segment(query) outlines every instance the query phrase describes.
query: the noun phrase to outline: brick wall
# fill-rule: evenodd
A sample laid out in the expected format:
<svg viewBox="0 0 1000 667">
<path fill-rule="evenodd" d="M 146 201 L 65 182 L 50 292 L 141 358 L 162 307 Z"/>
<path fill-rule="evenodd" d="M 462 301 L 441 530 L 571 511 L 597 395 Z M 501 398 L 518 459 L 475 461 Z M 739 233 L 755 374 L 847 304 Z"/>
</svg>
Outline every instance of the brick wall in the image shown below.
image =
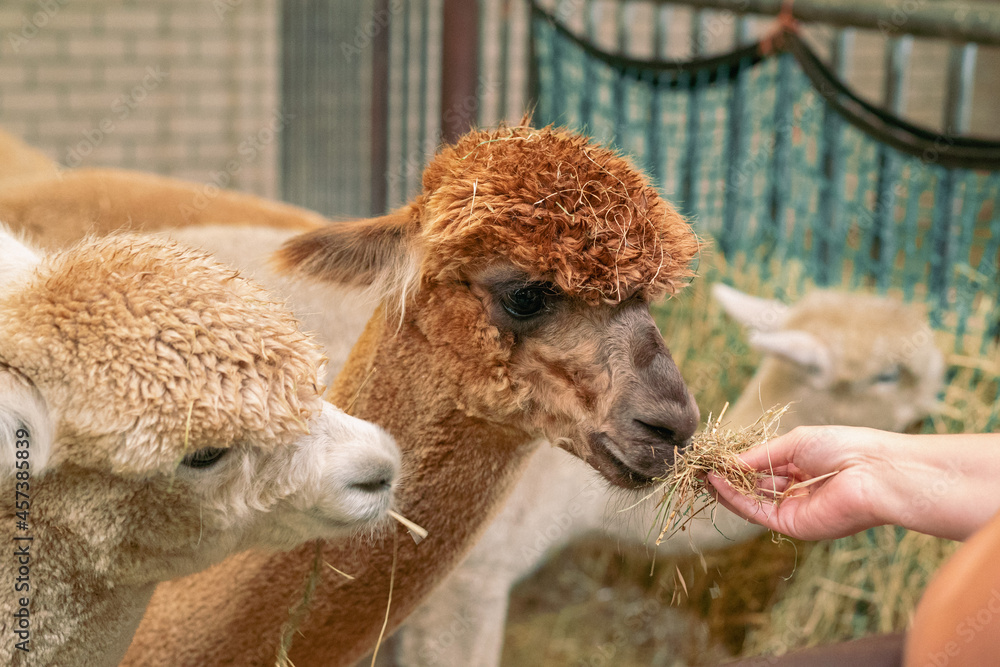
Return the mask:
<svg viewBox="0 0 1000 667">
<path fill-rule="evenodd" d="M 0 126 L 37 147 L 65 166 L 111 166 L 146 170 L 201 182 L 214 182 L 272 197 L 280 194 L 278 163 L 280 131 L 286 121 L 279 102 L 278 0 L 5 0 L 0 6 Z"/>
</svg>

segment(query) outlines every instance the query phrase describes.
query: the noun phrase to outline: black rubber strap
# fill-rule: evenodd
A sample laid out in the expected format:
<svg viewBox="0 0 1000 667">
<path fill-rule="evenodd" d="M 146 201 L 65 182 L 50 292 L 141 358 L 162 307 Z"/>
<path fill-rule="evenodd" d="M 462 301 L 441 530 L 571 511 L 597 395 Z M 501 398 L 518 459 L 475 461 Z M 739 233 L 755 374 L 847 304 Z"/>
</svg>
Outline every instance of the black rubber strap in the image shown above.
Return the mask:
<svg viewBox="0 0 1000 667">
<path fill-rule="evenodd" d="M 783 30 L 767 40 L 743 47 L 722 55 L 685 61 L 647 60 L 634 59 L 606 52 L 578 36 L 540 6 L 536 0 L 530 0 L 533 20 L 545 20 L 562 37 L 572 42 L 588 56 L 600 61 L 624 77 L 665 88 L 693 88 L 697 85 L 735 80 L 742 69 L 762 62 L 777 52 L 788 52 L 794 57 L 818 94 L 849 123 L 873 138 L 902 152 L 919 158 L 926 163 L 952 168 L 1000 170 L 1000 141 L 965 136 L 941 134 L 913 124 L 862 99 L 847 87 L 819 58 L 803 39 L 792 30 Z"/>
</svg>

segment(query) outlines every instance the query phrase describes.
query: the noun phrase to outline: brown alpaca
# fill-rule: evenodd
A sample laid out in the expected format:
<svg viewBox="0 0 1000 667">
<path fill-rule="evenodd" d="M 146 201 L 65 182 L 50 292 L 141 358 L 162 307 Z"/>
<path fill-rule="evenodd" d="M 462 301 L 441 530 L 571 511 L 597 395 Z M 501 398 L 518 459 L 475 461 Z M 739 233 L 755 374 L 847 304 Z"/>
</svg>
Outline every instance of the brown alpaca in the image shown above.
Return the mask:
<svg viewBox="0 0 1000 667">
<path fill-rule="evenodd" d="M 589 462 L 614 484 L 633 488 L 648 483 L 695 430 L 698 414 L 648 312 L 646 302 L 678 288 L 699 245 L 686 223 L 628 162 L 578 136 L 556 130 L 519 127 L 471 134 L 441 152 L 425 173 L 423 193 L 410 206 L 383 218 L 334 225 L 292 239 L 278 259 L 284 266 L 320 280 L 372 287 L 385 298 L 333 388 L 331 400 L 385 427 L 402 445 L 406 477 L 397 495 L 399 510 L 430 530 L 430 537 L 417 547 L 404 535 L 399 541 L 389 629 L 394 628 L 459 560 L 500 505 L 535 443 L 542 435 Z M 309 547 L 280 558 L 245 553 L 200 575 L 160 587 L 124 664 L 272 665 L 288 609 L 300 601 L 315 552 Z M 373 646 L 383 622 L 394 550 L 392 538 L 373 543 L 324 548 L 322 559 L 357 577 L 350 581 L 325 570 L 289 656 L 296 666 L 349 664 Z"/>
<path fill-rule="evenodd" d="M 119 663 L 157 583 L 196 571 L 248 547 L 287 549 L 317 538 L 345 537 L 373 525 L 389 508 L 399 452 L 383 430 L 345 415 L 320 399 L 318 377 L 322 358 L 317 345 L 299 331 L 298 322 L 262 289 L 204 255 L 167 242 L 121 236 L 91 241 L 42 259 L 0 227 L 0 464 L 0 481 L 11 501 L 3 516 L 12 531 L 17 526 L 12 548 L 19 555 L 3 559 L 0 571 L 11 586 L 0 600 L 0 663 L 11 665 L 114 665 Z M 23 515 L 15 524 L 15 488 Z"/>
<path fill-rule="evenodd" d="M 750 328 L 752 344 L 767 355 L 754 379 L 745 387 L 735 409 L 726 413 L 729 427 L 748 426 L 759 419 L 765 406 L 792 404 L 777 428 L 784 433 L 799 425 L 833 423 L 901 431 L 935 411 L 937 395 L 943 384 L 943 357 L 937 349 L 928 323 L 918 310 L 890 298 L 854 293 L 816 291 L 794 306 L 751 296 L 717 282 L 711 293 L 729 315 Z M 624 513 L 611 495 L 593 484 L 593 472 L 577 461 L 566 460 L 566 453 L 546 448 L 534 453 L 507 502 L 464 561 L 406 621 L 383 652 L 392 653 L 396 667 L 433 667 L 440 666 L 495 667 L 501 663 L 508 597 L 513 586 L 581 535 L 602 532 L 622 544 L 654 546 L 658 495 Z M 763 529 L 718 507 L 689 523 L 685 530 L 655 548 L 658 555 L 689 555 L 693 552 L 723 549 L 758 535 Z M 341 334 L 357 336 L 356 331 L 342 329 Z"/>
</svg>

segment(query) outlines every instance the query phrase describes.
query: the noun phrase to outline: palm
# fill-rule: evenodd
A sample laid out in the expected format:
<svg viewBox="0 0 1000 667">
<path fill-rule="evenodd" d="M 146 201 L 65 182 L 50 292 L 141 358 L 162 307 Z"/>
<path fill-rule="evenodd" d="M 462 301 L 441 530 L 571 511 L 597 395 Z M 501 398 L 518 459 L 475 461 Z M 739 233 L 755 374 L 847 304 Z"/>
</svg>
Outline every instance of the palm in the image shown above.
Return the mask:
<svg viewBox="0 0 1000 667">
<path fill-rule="evenodd" d="M 764 523 L 772 530 L 806 540 L 833 539 L 853 534 L 871 526 L 871 515 L 863 491 L 866 485 L 861 475 L 852 470 L 845 470 L 829 478 L 810 486 L 794 488 L 775 506 L 766 506 L 761 509 L 770 518 Z"/>
<path fill-rule="evenodd" d="M 766 473 L 759 484 L 763 496 L 777 496 L 778 503 L 762 502 L 740 496 L 721 480 L 715 483 L 720 501 L 731 510 L 774 531 L 806 540 L 829 539 L 846 536 L 875 525 L 877 521 L 873 506 L 873 467 L 866 457 L 848 454 L 833 435 L 840 429 L 829 428 L 821 430 L 812 430 L 796 437 L 793 433 L 775 442 L 775 448 L 770 450 L 761 448 L 744 456 L 750 466 Z M 855 440 L 864 433 L 854 429 L 851 434 Z"/>
</svg>

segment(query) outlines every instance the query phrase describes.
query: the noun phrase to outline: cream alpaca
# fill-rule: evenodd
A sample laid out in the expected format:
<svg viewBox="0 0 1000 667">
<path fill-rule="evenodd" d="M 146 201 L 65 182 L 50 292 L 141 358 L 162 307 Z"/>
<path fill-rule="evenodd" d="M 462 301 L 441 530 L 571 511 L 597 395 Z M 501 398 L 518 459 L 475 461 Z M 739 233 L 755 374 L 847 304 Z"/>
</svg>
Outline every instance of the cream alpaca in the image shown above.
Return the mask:
<svg viewBox="0 0 1000 667">
<path fill-rule="evenodd" d="M 323 281 L 398 287 L 385 304 L 387 314 L 374 317 L 331 393 L 333 400 L 384 426 L 400 442 L 409 476 L 397 495 L 401 511 L 429 529 L 431 536 L 416 548 L 407 538 L 399 543 L 390 628 L 396 625 L 459 560 L 500 505 L 539 437 L 545 435 L 585 460 L 617 485 L 644 486 L 694 430 L 698 414 L 647 310 L 646 302 L 681 286 L 698 243 L 687 225 L 628 162 L 578 136 L 556 130 L 521 127 L 469 134 L 455 146 L 445 147 L 424 174 L 424 192 L 409 206 L 385 218 L 332 225 L 292 240 L 280 257 L 284 265 Z M 278 558 L 244 554 L 200 576 L 160 587 L 130 650 L 125 664 L 272 665 L 286 609 L 301 600 L 303 583 L 314 559 L 312 547 Z M 372 646 L 381 627 L 394 549 L 392 539 L 325 550 L 323 557 L 358 579 L 323 576 L 289 655 L 296 666 L 349 664 Z M 26 228 L 50 239 L 90 227 L 94 187 L 62 180 L 17 198 L 2 191 L 0 207 Z M 146 215 L 130 195 L 108 206 L 98 222 L 104 228 Z M 176 210 L 178 185 L 156 189 L 151 179 L 135 177 L 136 187 L 162 211 Z M 70 221 L 53 219 L 47 197 L 66 209 L 88 211 Z M 90 177 L 114 182 L 127 193 L 128 175 Z M 300 215 L 299 222 L 273 226 L 307 228 L 316 222 Z M 164 220 L 161 226 L 185 226 L 187 220 Z"/>
<path fill-rule="evenodd" d="M 31 569 L 24 587 L 3 595 L 0 663 L 31 665 L 118 665 L 157 582 L 201 570 L 234 552 L 254 547 L 287 549 L 310 539 L 345 537 L 382 518 L 390 503 L 400 456 L 393 442 L 380 428 L 348 416 L 320 400 L 320 349 L 300 331 L 297 321 L 260 288 L 201 254 L 168 242 L 117 236 L 85 243 L 43 259 L 0 228 L 0 416 L 0 476 L 8 496 L 7 525 L 15 528 L 14 487 L 27 494 L 27 528 L 14 534 L 33 537 L 20 563 L 5 557 L 0 572 L 10 584 Z"/>
<path fill-rule="evenodd" d="M 719 283 L 712 291 L 727 313 L 750 329 L 752 345 L 768 355 L 729 414 L 729 423 L 737 427 L 753 423 L 767 406 L 793 404 L 779 426 L 784 433 L 798 425 L 836 423 L 901 431 L 933 411 L 943 379 L 943 361 L 928 324 L 916 309 L 887 298 L 856 294 L 816 291 L 794 306 L 748 296 Z M 604 531 L 620 539 L 643 542 L 655 520 L 655 509 L 647 507 L 623 515 L 589 469 L 547 446 L 533 456 L 507 503 L 466 559 L 399 630 L 391 643 L 395 664 L 421 667 L 457 665 L 488 667 L 500 662 L 509 592 L 515 583 L 541 565 L 551 553 L 587 532 Z M 720 509 L 715 514 L 718 530 L 705 517 L 690 524 L 686 532 L 662 544 L 656 553 L 666 554 L 723 548 L 758 534 L 762 530 Z M 455 632 L 456 619 L 461 619 L 461 629 Z"/>
</svg>

